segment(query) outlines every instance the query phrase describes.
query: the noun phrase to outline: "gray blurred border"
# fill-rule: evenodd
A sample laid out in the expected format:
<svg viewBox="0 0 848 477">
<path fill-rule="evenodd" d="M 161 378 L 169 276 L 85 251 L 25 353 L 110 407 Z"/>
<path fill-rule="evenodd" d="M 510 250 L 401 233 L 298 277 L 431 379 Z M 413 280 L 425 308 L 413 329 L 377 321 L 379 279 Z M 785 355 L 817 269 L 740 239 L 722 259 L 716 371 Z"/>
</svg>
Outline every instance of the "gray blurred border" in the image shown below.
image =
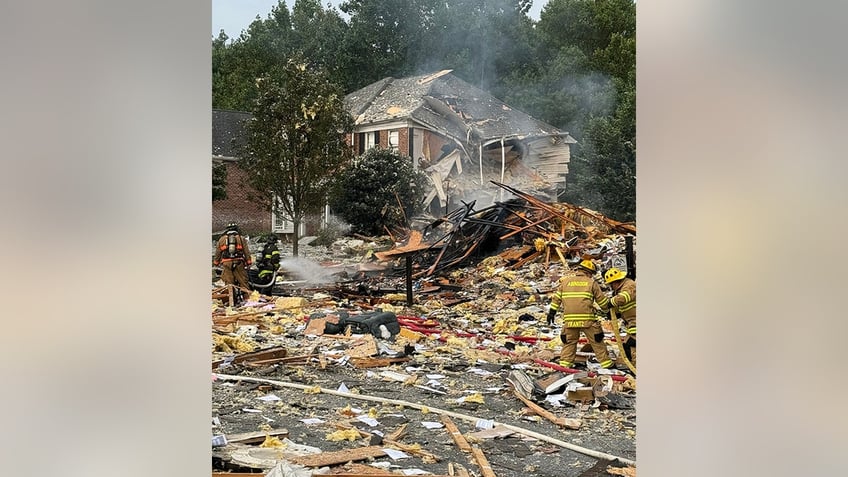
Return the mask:
<svg viewBox="0 0 848 477">
<path fill-rule="evenodd" d="M 209 469 L 209 337 L 208 333 L 210 81 L 211 12 L 209 2 L 88 2 L 5 5 L 0 25 L 4 48 L 0 52 L 0 139 L 3 170 L 0 180 L 4 233 L 3 318 L 5 431 L 0 444 L 4 473 L 82 475 L 204 475 Z M 842 354 L 846 325 L 841 308 L 845 221 L 844 101 L 843 5 L 836 2 L 678 2 L 650 0 L 638 5 L 638 194 L 640 321 L 638 455 L 640 476 L 841 475 L 840 451 L 846 448 Z"/>
<path fill-rule="evenodd" d="M 5 5 L 0 20 L 3 47 L 0 51 L 0 140 L 3 169 L 0 181 L 3 216 L 3 360 L 0 368 L 3 384 L 4 433 L 0 440 L 0 457 L 5 475 L 208 475 L 210 464 L 209 288 L 210 158 L 210 65 L 211 9 L 208 1 L 77 1 L 46 5 L 21 2 Z"/>
<path fill-rule="evenodd" d="M 637 87 L 638 99 L 637 215 L 639 231 L 640 365 L 637 444 L 640 475 L 752 476 L 842 475 L 842 466 L 835 457 L 846 448 L 845 414 L 841 409 L 846 387 L 843 370 L 846 322 L 840 305 L 845 264 L 845 163 L 841 137 L 845 114 L 843 39 L 845 6 L 820 2 L 692 2 L 646 1 L 638 3 Z"/>
</svg>

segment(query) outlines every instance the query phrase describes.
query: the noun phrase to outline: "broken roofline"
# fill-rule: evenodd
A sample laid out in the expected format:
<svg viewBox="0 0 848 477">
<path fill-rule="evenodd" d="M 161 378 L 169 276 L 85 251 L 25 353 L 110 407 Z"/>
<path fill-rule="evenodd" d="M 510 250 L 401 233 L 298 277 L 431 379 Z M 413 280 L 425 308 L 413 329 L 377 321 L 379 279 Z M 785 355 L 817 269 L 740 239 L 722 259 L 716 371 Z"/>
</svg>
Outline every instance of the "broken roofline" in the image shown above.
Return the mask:
<svg viewBox="0 0 848 477">
<path fill-rule="evenodd" d="M 357 118 L 356 124 L 370 129 L 394 121 L 420 122 L 433 131 L 467 144 L 478 145 L 497 140 L 516 139 L 520 140 L 537 137 L 567 137 L 567 143 L 576 142 L 568 133 L 507 104 L 487 91 L 476 87 L 451 74 L 451 70 L 443 70 L 430 74 L 401 78 L 387 77 L 346 95 L 345 100 L 353 115 Z M 486 118 L 476 122 L 471 117 Z M 435 88 L 435 83 L 440 83 L 441 87 Z M 457 99 L 463 104 L 457 106 Z M 472 134 L 475 140 L 471 141 Z"/>
<path fill-rule="evenodd" d="M 476 143 L 470 139 L 474 136 L 481 136 L 472 128 L 467 128 L 465 137 L 460 137 L 447 130 L 431 124 L 419 118 L 409 118 L 399 119 L 394 119 L 364 123 L 359 124 L 353 134 L 378 130 L 386 130 L 401 127 L 417 127 L 439 134 L 456 142 L 465 148 L 465 146 L 485 147 L 501 141 L 528 141 L 546 138 L 562 138 L 566 144 L 573 144 L 577 142 L 568 132 L 538 133 L 522 134 L 518 133 L 493 137 L 481 138 Z"/>
<path fill-rule="evenodd" d="M 560 132 L 558 133 L 552 133 L 532 134 L 524 135 L 520 134 L 504 135 L 504 136 L 487 139 L 479 144 L 484 147 L 503 141 L 517 140 L 522 141 L 526 141 L 545 138 L 556 137 L 563 138 L 567 144 L 575 144 L 577 141 L 567 132 Z"/>
</svg>

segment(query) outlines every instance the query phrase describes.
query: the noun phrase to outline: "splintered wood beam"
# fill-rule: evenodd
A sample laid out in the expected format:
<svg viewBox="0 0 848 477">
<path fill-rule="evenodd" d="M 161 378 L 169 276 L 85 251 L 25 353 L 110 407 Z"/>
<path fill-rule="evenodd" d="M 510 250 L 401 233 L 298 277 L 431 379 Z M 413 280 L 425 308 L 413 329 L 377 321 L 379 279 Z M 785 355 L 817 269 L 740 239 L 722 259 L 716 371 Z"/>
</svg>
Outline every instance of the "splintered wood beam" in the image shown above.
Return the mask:
<svg viewBox="0 0 848 477">
<path fill-rule="evenodd" d="M 357 368 L 365 368 L 384 367 L 392 364 L 409 361 L 410 357 L 388 358 L 379 358 L 357 357 L 351 357 L 350 362 Z"/>
<path fill-rule="evenodd" d="M 275 429 L 268 431 L 260 431 L 243 433 L 227 435 L 226 438 L 228 443 L 244 443 L 263 442 L 267 436 L 273 436 L 288 435 L 288 429 Z"/>
<path fill-rule="evenodd" d="M 513 270 L 523 267 L 526 264 L 538 258 L 543 252 L 537 251 L 530 255 L 518 261 L 509 268 Z"/>
<path fill-rule="evenodd" d="M 528 399 L 523 396 L 519 393 L 517 391 L 513 390 L 514 395 L 524 403 L 528 407 L 533 410 L 536 414 L 544 418 L 557 425 L 561 426 L 565 426 L 565 418 L 559 418 L 551 412 L 546 410 L 540 406 Z"/>
<path fill-rule="evenodd" d="M 562 263 L 567 269 L 568 265 L 568 264 L 559 247 L 554 247 L 554 248 Z"/>
<path fill-rule="evenodd" d="M 484 477 L 496 477 L 496 475 L 493 471 L 483 451 L 476 446 L 473 446 L 471 450 L 472 455 L 476 463 L 480 469 L 481 475 Z"/>
<path fill-rule="evenodd" d="M 318 354 L 312 354 L 306 355 L 270 359 L 266 360 L 248 361 L 243 364 L 249 367 L 261 367 L 273 364 L 306 364 L 313 358 L 318 358 L 323 355 Z"/>
<path fill-rule="evenodd" d="M 534 197 L 504 184 L 493 181 L 490 182 L 509 191 L 515 195 L 525 200 L 529 203 L 547 211 L 552 214 L 582 229 L 584 227 L 578 222 L 573 220 L 554 208 L 549 204 Z"/>
<path fill-rule="evenodd" d="M 447 415 L 442 415 L 441 418 L 442 421 L 449 433 L 461 451 L 466 452 L 471 452 L 472 450 L 471 446 L 461 433 L 453 421 Z"/>
<path fill-rule="evenodd" d="M 504 240 L 515 235 L 524 231 L 532 227 L 537 226 L 545 222 L 549 222 L 552 217 L 548 216 L 541 219 L 531 223 L 525 226 L 501 236 L 499 240 Z"/>
<path fill-rule="evenodd" d="M 466 206 L 462 214 L 458 220 L 452 224 L 453 226 L 451 231 L 448 235 L 451 237 L 445 247 L 443 247 L 433 264 L 427 269 L 426 276 L 432 275 L 435 271 L 446 250 L 455 243 L 459 231 L 460 231 L 462 222 L 473 212 L 473 206 L 477 201 L 473 201 L 469 204 L 465 204 Z"/>
<path fill-rule="evenodd" d="M 362 460 L 373 457 L 378 457 L 386 455 L 381 446 L 368 446 L 354 449 L 348 449 L 339 451 L 327 452 L 305 456 L 294 457 L 289 459 L 290 462 L 310 467 L 320 467 L 345 463 L 348 462 Z"/>
</svg>

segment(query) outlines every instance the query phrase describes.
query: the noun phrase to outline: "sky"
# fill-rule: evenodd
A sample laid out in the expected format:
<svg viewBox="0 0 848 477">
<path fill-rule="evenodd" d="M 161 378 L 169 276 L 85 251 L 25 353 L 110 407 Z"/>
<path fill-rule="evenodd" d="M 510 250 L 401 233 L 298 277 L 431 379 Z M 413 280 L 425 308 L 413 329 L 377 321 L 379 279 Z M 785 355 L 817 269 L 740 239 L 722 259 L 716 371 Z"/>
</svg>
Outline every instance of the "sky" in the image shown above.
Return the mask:
<svg viewBox="0 0 848 477">
<path fill-rule="evenodd" d="M 229 38 L 237 38 L 242 30 L 246 29 L 258 14 L 262 19 L 266 18 L 272 7 L 277 4 L 279 0 L 212 0 L 212 25 L 211 36 L 216 37 L 222 28 Z M 542 8 L 549 0 L 534 0 L 533 5 L 529 12 L 531 18 L 538 20 Z M 344 0 L 321 0 L 322 5 L 326 5 L 328 1 L 338 9 L 338 5 Z M 294 0 L 286 0 L 289 10 L 294 4 Z"/>
</svg>

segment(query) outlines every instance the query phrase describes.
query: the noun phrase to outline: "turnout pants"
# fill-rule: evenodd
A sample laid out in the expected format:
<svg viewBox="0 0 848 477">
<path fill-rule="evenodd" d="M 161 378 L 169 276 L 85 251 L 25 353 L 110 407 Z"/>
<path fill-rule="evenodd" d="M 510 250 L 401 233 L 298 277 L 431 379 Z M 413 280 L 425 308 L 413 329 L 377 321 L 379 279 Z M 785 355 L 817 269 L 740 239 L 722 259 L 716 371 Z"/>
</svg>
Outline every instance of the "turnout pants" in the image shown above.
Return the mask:
<svg viewBox="0 0 848 477">
<path fill-rule="evenodd" d="M 239 260 L 222 263 L 222 271 L 221 278 L 225 284 L 232 284 L 249 290 L 251 289 L 245 267 L 244 262 Z"/>
<path fill-rule="evenodd" d="M 584 327 L 563 328 L 561 338 L 563 345 L 559 364 L 568 367 L 573 366 L 575 361 L 578 342 L 581 331 L 585 335 L 592 348 L 597 360 L 603 368 L 609 368 L 613 366 L 613 362 L 610 358 L 607 348 L 603 341 L 604 334 L 599 322 L 595 321 L 588 326 Z"/>
</svg>

